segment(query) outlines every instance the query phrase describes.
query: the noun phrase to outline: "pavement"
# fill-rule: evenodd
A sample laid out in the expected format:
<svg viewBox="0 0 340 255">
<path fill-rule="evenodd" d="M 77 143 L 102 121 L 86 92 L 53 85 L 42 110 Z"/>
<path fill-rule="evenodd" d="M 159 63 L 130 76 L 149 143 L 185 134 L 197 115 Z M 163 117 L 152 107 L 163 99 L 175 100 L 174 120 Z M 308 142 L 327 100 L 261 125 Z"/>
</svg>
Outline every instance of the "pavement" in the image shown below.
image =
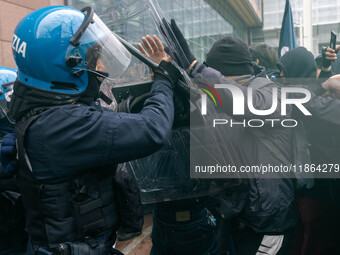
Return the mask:
<svg viewBox="0 0 340 255">
<path fill-rule="evenodd" d="M 152 245 L 151 237 L 152 225 L 152 214 L 146 214 L 144 217 L 144 224 L 142 234 L 130 240 L 124 241 L 117 241 L 116 246 L 116 248 L 126 255 L 149 255 Z"/>
</svg>

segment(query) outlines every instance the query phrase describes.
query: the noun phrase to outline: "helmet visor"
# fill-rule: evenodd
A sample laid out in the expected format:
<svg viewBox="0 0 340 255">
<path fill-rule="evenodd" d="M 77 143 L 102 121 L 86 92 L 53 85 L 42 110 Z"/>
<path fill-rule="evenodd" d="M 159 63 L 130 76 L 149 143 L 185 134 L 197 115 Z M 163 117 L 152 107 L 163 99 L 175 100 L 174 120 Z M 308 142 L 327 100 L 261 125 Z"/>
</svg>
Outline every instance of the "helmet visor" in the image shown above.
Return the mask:
<svg viewBox="0 0 340 255">
<path fill-rule="evenodd" d="M 66 55 L 66 60 L 68 65 L 79 71 L 84 70 L 95 73 L 99 76 L 114 80 L 118 79 L 126 70 L 131 60 L 131 55 L 123 45 L 121 44 L 112 31 L 110 31 L 100 18 L 95 13 L 93 16 L 93 21 L 88 26 L 75 45 L 70 43 Z"/>
</svg>

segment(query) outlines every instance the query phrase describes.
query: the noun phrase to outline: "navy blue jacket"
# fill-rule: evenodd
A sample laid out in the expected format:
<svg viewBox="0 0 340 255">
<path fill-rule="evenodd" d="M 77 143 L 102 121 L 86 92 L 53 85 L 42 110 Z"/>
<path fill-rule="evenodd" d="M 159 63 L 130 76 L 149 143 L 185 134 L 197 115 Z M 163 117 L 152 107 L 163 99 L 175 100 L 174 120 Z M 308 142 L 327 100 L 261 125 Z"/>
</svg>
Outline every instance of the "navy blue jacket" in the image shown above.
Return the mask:
<svg viewBox="0 0 340 255">
<path fill-rule="evenodd" d="M 40 114 L 27 130 L 25 146 L 34 174 L 38 179 L 52 183 L 66 180 L 83 173 L 87 169 L 114 166 L 118 163 L 127 161 L 146 156 L 156 151 L 166 143 L 171 131 L 174 116 L 173 95 L 171 85 L 168 81 L 158 80 L 153 84 L 149 98 L 145 102 L 143 110 L 138 114 L 119 113 L 101 110 L 94 107 L 77 104 L 53 107 Z"/>
</svg>

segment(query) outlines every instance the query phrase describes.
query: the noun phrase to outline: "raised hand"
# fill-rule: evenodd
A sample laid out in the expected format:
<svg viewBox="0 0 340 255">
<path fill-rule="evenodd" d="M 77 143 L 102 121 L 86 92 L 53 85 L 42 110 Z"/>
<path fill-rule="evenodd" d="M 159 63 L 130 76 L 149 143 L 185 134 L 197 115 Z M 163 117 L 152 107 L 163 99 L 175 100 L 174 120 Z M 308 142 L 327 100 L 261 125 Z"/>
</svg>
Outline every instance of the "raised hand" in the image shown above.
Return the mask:
<svg viewBox="0 0 340 255">
<path fill-rule="evenodd" d="M 331 66 L 332 62 L 337 59 L 337 53 L 340 49 L 340 46 L 338 46 L 335 50 L 330 48 L 327 48 L 323 49 L 322 54 L 323 63 L 322 64 L 323 71 L 329 71 L 331 70 Z"/>
<path fill-rule="evenodd" d="M 139 44 L 138 42 L 138 47 L 141 52 L 148 57 L 158 64 L 162 61 L 165 60 L 163 61 L 171 62 L 172 60 L 170 56 L 168 56 L 164 49 L 163 43 L 160 40 L 155 34 L 152 38 L 150 35 L 146 35 L 148 36 L 142 38 L 142 41 L 144 45 L 144 48 L 140 42 Z M 144 49 L 145 46 L 146 50 Z"/>
</svg>

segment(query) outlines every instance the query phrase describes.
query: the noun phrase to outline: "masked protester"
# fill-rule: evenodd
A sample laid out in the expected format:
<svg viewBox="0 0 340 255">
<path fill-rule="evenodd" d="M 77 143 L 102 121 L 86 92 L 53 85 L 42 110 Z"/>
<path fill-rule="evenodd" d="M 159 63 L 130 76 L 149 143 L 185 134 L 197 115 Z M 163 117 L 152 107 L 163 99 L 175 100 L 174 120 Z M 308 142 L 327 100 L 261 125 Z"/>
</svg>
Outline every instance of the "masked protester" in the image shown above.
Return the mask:
<svg viewBox="0 0 340 255">
<path fill-rule="evenodd" d="M 14 148 L 15 144 L 14 135 L 13 120 L 8 113 L 8 106 L 13 90 L 13 84 L 17 76 L 16 71 L 17 70 L 4 67 L 0 67 L 0 126 L 1 148 L 1 158 L 7 158 L 11 163 L 5 161 L 5 166 L 1 165 L 0 169 L 0 245 L 1 253 L 5 254 L 22 255 L 26 254 L 27 234 L 25 231 L 25 222 L 24 211 L 20 193 L 16 184 L 14 174 L 15 176 L 16 165 Z"/>
<path fill-rule="evenodd" d="M 249 254 L 259 252 L 270 254 L 283 254 L 288 248 L 287 240 L 289 240 L 296 222 L 296 216 L 293 203 L 294 195 L 294 180 L 284 177 L 293 177 L 282 173 L 270 175 L 270 179 L 255 175 L 249 178 L 249 188 L 248 192 L 240 191 L 237 195 L 239 200 L 242 193 L 247 194 L 249 202 L 238 201 L 233 207 L 231 202 L 235 194 L 224 196 L 221 200 L 226 206 L 225 210 L 221 210 L 222 214 L 226 214 L 230 211 L 240 210 L 233 220 L 234 228 L 232 232 L 236 248 L 236 254 Z M 196 64 L 189 74 L 193 77 L 205 77 L 217 71 L 221 72 L 218 84 L 228 81 L 222 76 L 233 78 L 245 96 L 247 88 L 252 88 L 256 91 L 252 98 L 257 109 L 266 109 L 272 102 L 272 89 L 277 86 L 269 80 L 256 76 L 250 64 L 251 56 L 246 44 L 240 40 L 232 37 L 225 37 L 215 42 L 207 56 L 205 65 Z M 264 127 L 258 130 L 260 134 L 255 133 L 250 128 L 242 135 L 238 141 L 242 150 L 245 165 L 254 165 L 265 162 L 274 165 L 286 164 L 292 161 L 290 151 L 291 129 L 279 127 L 269 128 Z M 220 91 L 223 97 L 222 101 L 230 101 L 228 91 Z M 279 106 L 271 117 L 281 118 Z M 231 107 L 225 106 L 222 110 L 230 114 Z M 246 139 L 253 139 L 252 147 L 248 145 Z M 242 116 L 251 119 L 252 115 Z M 237 120 L 237 116 L 229 115 Z M 267 133 L 264 139 L 263 132 Z M 277 147 L 278 151 L 273 149 Z"/>
<path fill-rule="evenodd" d="M 155 76 L 150 95 L 139 114 L 131 114 L 106 111 L 90 106 L 98 97 L 101 83 L 104 79 L 114 80 L 122 75 L 129 64 L 131 56 L 115 36 L 89 7 L 79 11 L 73 8 L 62 6 L 53 6 L 36 10 L 24 18 L 17 26 L 13 35 L 13 55 L 18 68 L 18 78 L 15 82 L 10 111 L 16 122 L 15 127 L 19 158 L 18 185 L 22 191 L 24 205 L 27 216 L 26 227 L 30 237 L 27 254 L 64 254 L 83 255 L 122 254 L 113 248 L 119 223 L 116 199 L 120 194 L 115 193 L 114 176 L 118 163 L 146 156 L 161 148 L 167 140 L 170 133 L 174 116 L 173 99 L 173 85 L 180 73 L 171 63 L 161 61 L 159 71 Z"/>
<path fill-rule="evenodd" d="M 307 134 L 308 141 L 310 145 L 311 159 L 311 163 L 317 166 L 324 164 L 339 164 L 340 160 L 336 152 L 340 147 L 339 125 L 335 124 L 333 120 L 339 114 L 332 104 L 339 100 L 328 97 L 317 97 L 313 92 L 322 90 L 317 82 L 315 78 L 316 66 L 314 60 L 313 54 L 302 47 L 288 51 L 280 60 L 277 65 L 281 71 L 281 75 L 283 82 L 283 86 L 297 86 L 307 88 L 311 91 L 313 98 L 313 108 L 319 109 L 323 109 L 333 115 L 333 118 L 326 118 L 324 114 L 322 120 L 317 113 L 311 116 L 302 118 Z M 335 179 L 320 179 L 315 174 L 314 187 L 310 189 L 304 189 L 299 192 L 296 199 L 301 220 L 298 226 L 292 248 L 289 254 L 316 254 L 339 254 L 340 248 L 337 241 L 339 237 L 338 231 L 340 224 L 338 217 L 340 210 L 339 203 L 340 199 L 339 192 L 339 182 Z M 331 67 L 330 62 L 328 67 L 322 66 L 320 77 L 327 77 L 327 72 L 330 72 Z M 329 52 L 327 53 L 331 57 L 336 57 Z"/>
<path fill-rule="evenodd" d="M 340 50 L 340 45 L 336 50 L 336 51 L 330 48 L 326 48 L 320 60 L 321 69 L 319 74 L 314 70 L 317 68 L 315 63 L 311 60 L 312 54 L 302 47 L 299 47 L 288 52 L 290 53 L 285 58 L 281 58 L 277 64 L 278 68 L 280 68 L 280 79 L 276 80 L 282 85 L 287 86 L 292 85 L 302 87 L 309 90 L 311 93 L 311 99 L 307 102 L 304 105 L 312 115 L 323 121 L 336 125 L 340 125 L 339 117 L 337 117 L 340 113 L 339 111 L 340 107 L 340 101 L 335 99 L 340 99 L 340 75 L 332 75 L 331 65 L 325 65 L 325 63 L 337 60 L 337 55 L 335 52 Z M 300 67 L 304 65 L 307 65 L 307 71 Z M 294 57 L 296 53 L 300 56 L 298 58 Z M 317 82 L 315 79 L 315 72 L 317 76 Z M 290 65 L 292 65 L 296 68 L 291 68 Z"/>
<path fill-rule="evenodd" d="M 304 84 L 312 86 L 316 83 L 316 75 L 317 67 L 314 58 L 313 54 L 303 47 L 298 47 L 291 50 L 281 57 L 277 64 L 276 64 L 281 74 L 280 73 L 281 78 L 284 78 L 283 82 L 290 84 Z"/>
</svg>

